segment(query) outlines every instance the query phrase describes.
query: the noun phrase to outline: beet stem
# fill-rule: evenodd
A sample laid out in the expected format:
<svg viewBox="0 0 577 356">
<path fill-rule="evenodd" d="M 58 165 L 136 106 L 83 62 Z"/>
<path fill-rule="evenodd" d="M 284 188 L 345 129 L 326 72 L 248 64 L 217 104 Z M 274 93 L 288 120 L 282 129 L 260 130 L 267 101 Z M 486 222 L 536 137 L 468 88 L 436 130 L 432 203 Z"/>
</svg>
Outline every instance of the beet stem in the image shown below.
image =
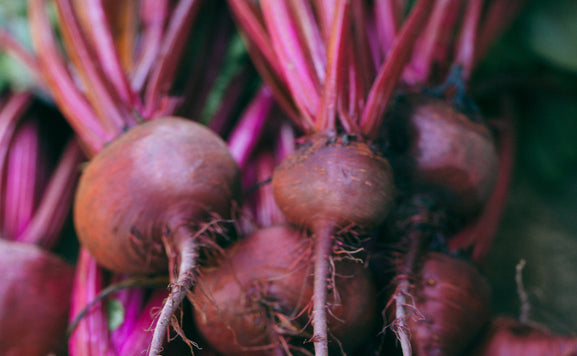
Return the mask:
<svg viewBox="0 0 577 356">
<path fill-rule="evenodd" d="M 198 257 L 198 249 L 197 240 L 186 236 L 180 243 L 180 262 L 177 280 L 172 285 L 169 297 L 166 299 L 155 327 L 148 356 L 159 356 L 166 337 L 167 332 L 172 316 L 181 305 L 188 292 L 192 287 L 194 283 Z"/>
<path fill-rule="evenodd" d="M 427 240 L 423 233 L 416 227 L 412 227 L 410 232 L 406 236 L 409 242 L 408 251 L 406 252 L 404 260 L 400 266 L 399 271 L 399 279 L 394 297 L 395 301 L 395 332 L 401 345 L 403 356 L 412 356 L 411 343 L 411 337 L 407 323 L 408 318 L 411 317 L 411 311 L 409 311 L 410 306 L 414 304 L 411 294 L 411 284 L 414 278 L 418 273 L 418 262 L 423 253 L 424 246 L 426 245 Z"/>
<path fill-rule="evenodd" d="M 329 277 L 329 260 L 331 255 L 333 240 L 332 235 L 333 227 L 329 224 L 325 224 L 315 230 L 316 235 L 315 240 L 315 255 L 313 297 L 313 328 L 314 334 L 313 338 L 315 351 L 315 356 L 328 356 L 328 346 L 327 307 L 327 281 Z"/>
</svg>

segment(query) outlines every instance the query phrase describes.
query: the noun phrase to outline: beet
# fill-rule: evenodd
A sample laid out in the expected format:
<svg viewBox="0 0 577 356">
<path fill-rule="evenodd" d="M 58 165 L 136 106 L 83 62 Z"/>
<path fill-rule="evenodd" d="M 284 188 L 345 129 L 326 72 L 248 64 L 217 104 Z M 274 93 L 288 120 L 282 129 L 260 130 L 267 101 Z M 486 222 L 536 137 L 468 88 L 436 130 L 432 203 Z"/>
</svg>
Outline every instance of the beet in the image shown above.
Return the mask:
<svg viewBox="0 0 577 356">
<path fill-rule="evenodd" d="M 233 245 L 220 262 L 218 267 L 203 269 L 202 278 L 194 292 L 196 307 L 195 319 L 197 326 L 208 342 L 223 355 L 264 355 L 294 353 L 298 355 L 305 339 L 312 337 L 307 310 L 313 294 L 313 254 L 311 240 L 304 238 L 298 230 L 284 225 L 259 230 Z M 376 320 L 376 297 L 374 284 L 367 270 L 359 263 L 343 260 L 335 262 L 335 289 L 338 295 L 331 291 L 328 297 L 330 316 L 328 322 L 331 332 L 331 348 L 338 350 L 339 344 L 346 350 L 354 349 L 364 342 L 371 333 Z"/>
<path fill-rule="evenodd" d="M 0 348 L 2 355 L 11 356 L 45 356 L 49 354 L 64 355 L 66 351 L 66 331 L 74 271 L 72 266 L 59 258 L 31 244 L 12 242 L 0 239 Z"/>
<path fill-rule="evenodd" d="M 170 263 L 172 280 L 171 293 L 164 306 L 155 329 L 150 355 L 156 355 L 161 347 L 171 316 L 181 303 L 195 278 L 199 246 L 209 238 L 217 223 L 230 216 L 233 202 L 238 196 L 240 189 L 240 177 L 238 169 L 224 142 L 209 129 L 197 123 L 177 117 L 168 117 L 148 121 L 131 129 L 108 145 L 91 160 L 81 176 L 74 206 L 74 222 L 79 239 L 101 265 L 116 272 L 135 274 L 161 273 L 166 271 Z"/>
<path fill-rule="evenodd" d="M 572 356 L 577 355 L 577 337 L 574 335 L 559 335 L 553 333 L 541 326 L 529 324 L 524 324 L 512 318 L 503 316 L 494 318 L 484 337 L 479 340 L 477 349 L 469 354 L 476 356 Z"/>
<path fill-rule="evenodd" d="M 286 158 L 275 170 L 272 181 L 275 200 L 289 221 L 297 225 L 313 229 L 317 228 L 328 223 L 337 227 L 352 225 L 366 229 L 374 228 L 383 221 L 392 206 L 394 186 L 391 167 L 386 159 L 374 153 L 367 144 L 356 140 L 347 143 L 342 138 L 331 140 L 330 136 L 318 135 L 308 138 L 308 143 Z"/>
<path fill-rule="evenodd" d="M 488 199 L 495 185 L 499 162 L 495 143 L 492 134 L 484 123 L 475 121 L 457 110 L 444 100 L 423 94 L 413 94 L 402 97 L 393 112 L 391 133 L 395 135 L 391 140 L 395 149 L 400 152 L 402 164 L 395 165 L 395 171 L 409 177 L 418 190 L 434 193 L 440 201 L 461 214 L 471 214 L 476 212 Z"/>
<path fill-rule="evenodd" d="M 411 293 L 414 310 L 413 315 L 407 315 L 407 324 L 414 354 L 418 356 L 440 356 L 459 355 L 481 331 L 483 327 L 487 324 L 490 312 L 490 288 L 489 284 L 473 265 L 466 261 L 443 254 L 430 251 L 422 260 L 422 267 L 419 275 L 415 277 Z"/>
<path fill-rule="evenodd" d="M 307 138 L 305 145 L 286 157 L 273 174 L 272 182 L 275 201 L 290 223 L 306 228 L 311 232 L 315 241 L 314 272 L 313 313 L 312 321 L 314 328 L 315 354 L 320 355 L 328 355 L 327 345 L 328 335 L 326 311 L 328 281 L 330 277 L 330 266 L 337 230 L 342 228 L 360 231 L 374 228 L 383 222 L 392 206 L 394 193 L 394 186 L 391 168 L 387 160 L 373 152 L 369 145 L 352 136 L 333 137 L 319 134 Z"/>
</svg>

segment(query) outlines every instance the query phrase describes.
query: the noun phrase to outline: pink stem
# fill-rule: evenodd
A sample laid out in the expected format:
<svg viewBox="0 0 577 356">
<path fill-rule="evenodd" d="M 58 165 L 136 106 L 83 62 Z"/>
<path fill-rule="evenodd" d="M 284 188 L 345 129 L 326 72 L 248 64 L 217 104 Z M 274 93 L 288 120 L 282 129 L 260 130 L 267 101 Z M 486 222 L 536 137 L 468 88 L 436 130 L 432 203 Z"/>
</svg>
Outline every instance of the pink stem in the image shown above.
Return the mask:
<svg viewBox="0 0 577 356">
<path fill-rule="evenodd" d="M 358 88 L 361 94 L 355 101 L 362 100 L 364 103 L 365 95 L 365 91 L 369 90 L 376 73 L 377 66 L 372 57 L 370 41 L 368 33 L 367 23 L 370 21 L 368 12 L 369 8 L 361 1 L 351 2 L 351 8 L 353 23 L 353 39 L 349 46 L 351 53 L 347 55 L 354 61 L 350 61 L 354 72 L 359 74 L 357 82 L 363 84 Z"/>
<path fill-rule="evenodd" d="M 224 135 L 230 127 L 233 116 L 234 109 L 237 107 L 238 99 L 245 93 L 247 80 L 249 75 L 246 71 L 242 71 L 235 76 L 227 87 L 217 111 L 210 117 L 208 116 L 202 118 L 207 125 L 215 132 L 221 135 Z"/>
<path fill-rule="evenodd" d="M 79 91 L 74 81 L 71 77 L 58 50 L 55 38 L 44 8 L 45 0 L 30 0 L 29 13 L 29 21 L 31 28 L 32 38 L 37 54 L 40 70 L 60 109 L 82 141 L 84 148 L 89 155 L 93 155 L 101 150 L 105 143 L 111 140 L 115 136 L 114 132 L 107 131 L 102 125 L 92 108 L 88 103 L 85 96 Z"/>
<path fill-rule="evenodd" d="M 289 93 L 284 73 L 278 60 L 265 27 L 264 21 L 256 6 L 250 2 L 243 0 L 227 0 L 240 27 L 248 39 L 246 42 L 248 52 L 251 57 L 254 64 L 263 80 L 269 87 L 273 93 L 277 102 L 296 124 L 306 132 L 312 132 L 314 125 L 310 117 L 305 117 L 300 115 L 294 101 Z"/>
<path fill-rule="evenodd" d="M 298 25 L 296 27 L 302 36 L 304 44 L 306 47 L 311 57 L 312 65 L 314 67 L 316 75 L 321 84 L 325 79 L 325 71 L 326 61 L 325 44 L 322 38 L 319 27 L 315 19 L 313 11 L 309 2 L 304 0 L 291 0 L 290 3 L 291 7 L 294 12 L 296 21 L 298 21 Z"/>
<path fill-rule="evenodd" d="M 473 248 L 473 253 L 472 260 L 479 264 L 483 262 L 491 246 L 504 210 L 514 166 L 515 146 L 515 131 L 513 123 L 513 114 L 510 109 L 504 114 L 504 119 L 499 127 L 500 136 L 499 143 L 499 158 L 498 175 L 494 191 L 485 206 L 480 216 L 462 231 L 457 235 L 449 240 L 449 245 L 452 250 Z"/>
<path fill-rule="evenodd" d="M 255 205 L 255 218 L 259 227 L 267 227 L 286 223 L 286 218 L 277 205 L 272 192 L 272 184 L 267 184 L 260 187 L 258 191 L 257 201 Z M 266 180 L 271 178 L 274 170 L 280 162 L 275 159 L 274 153 L 269 150 L 262 150 L 258 155 L 256 161 L 256 175 L 257 183 L 266 181 Z"/>
<path fill-rule="evenodd" d="M 272 73 L 273 73 L 280 78 L 283 78 L 283 71 L 279 62 L 276 54 L 271 44 L 271 40 L 267 31 L 261 15 L 256 8 L 256 6 L 249 1 L 243 0 L 228 0 L 229 5 L 231 8 L 241 27 L 257 50 L 261 55 L 266 63 L 270 66 Z"/>
<path fill-rule="evenodd" d="M 86 30 L 91 33 L 91 38 L 95 43 L 96 54 L 106 76 L 111 82 L 116 91 L 127 107 L 131 108 L 140 106 L 139 99 L 131 89 L 126 75 L 122 67 L 110 28 L 110 24 L 106 15 L 102 0 L 84 0 L 83 3 L 85 7 L 85 13 L 89 21 L 89 25 Z"/>
<path fill-rule="evenodd" d="M 313 2 L 316 8 L 316 12 L 320 20 L 321 30 L 322 35 L 325 43 L 329 43 L 330 39 L 333 22 L 335 15 L 336 9 L 334 0 L 319 0 Z"/>
<path fill-rule="evenodd" d="M 193 23 L 199 8 L 201 1 L 197 0 L 181 0 L 173 11 L 164 39 L 154 65 L 149 84 L 146 91 L 144 116 L 147 118 L 154 116 L 163 96 L 167 96 L 170 89 L 173 83 L 174 78 Z"/>
<path fill-rule="evenodd" d="M 135 329 L 145 335 L 145 339 L 148 339 L 148 343 L 150 342 L 150 332 L 146 331 L 152 322 L 152 314 L 145 315 L 150 323 L 143 328 L 138 329 L 138 322 L 141 315 L 145 300 L 146 290 L 141 287 L 131 287 L 118 290 L 109 297 L 120 303 L 124 311 L 122 323 L 116 327 L 116 329 L 110 331 L 110 341 L 119 355 L 134 355 L 147 349 L 148 344 L 142 344 L 140 349 L 129 353 L 118 353 L 134 334 Z M 114 274 L 111 279 L 109 286 L 123 282 L 131 276 L 121 274 Z M 162 304 L 161 299 L 157 305 L 159 308 Z"/>
<path fill-rule="evenodd" d="M 96 63 L 95 59 L 97 56 L 93 49 L 88 42 L 79 22 L 78 16 L 73 7 L 72 0 L 56 0 L 56 1 L 65 47 L 68 52 L 75 67 L 84 82 L 85 89 L 87 97 L 98 114 L 97 116 L 104 127 L 116 137 L 122 133 L 124 128 L 134 122 L 130 117 L 131 114 L 129 109 L 115 91 L 111 84 L 110 80 Z"/>
<path fill-rule="evenodd" d="M 457 45 L 455 59 L 455 64 L 461 66 L 464 81 L 468 82 L 472 72 L 475 61 L 475 50 L 477 39 L 478 28 L 483 6 L 483 0 L 470 0 L 468 4 L 464 18 L 460 36 Z"/>
<path fill-rule="evenodd" d="M 136 63 L 135 68 L 131 77 L 131 85 L 134 91 L 141 92 L 151 71 L 160 49 L 166 21 L 168 14 L 168 5 L 167 0 L 146 0 L 141 3 L 144 20 L 143 21 L 144 30 L 140 42 L 141 52 Z"/>
<path fill-rule="evenodd" d="M 397 7 L 397 2 L 394 0 L 386 0 L 384 1 L 378 1 L 374 2 L 374 12 L 377 38 L 381 52 L 382 58 L 386 58 L 397 36 L 398 29 L 401 21 L 400 14 Z"/>
<path fill-rule="evenodd" d="M 246 165 L 248 159 L 261 137 L 265 123 L 268 121 L 268 117 L 274 102 L 271 94 L 267 87 L 263 87 L 257 94 L 236 125 L 228 140 L 228 146 L 231 153 L 241 169 Z"/>
<path fill-rule="evenodd" d="M 434 62 L 439 58 L 434 57 L 441 48 L 447 47 L 442 42 L 448 31 L 454 30 L 452 20 L 456 17 L 452 16 L 460 7 L 461 2 L 457 0 L 439 0 L 433 9 L 425 29 L 415 45 L 411 61 L 407 69 L 403 74 L 403 80 L 411 85 L 423 85 L 429 81 Z"/>
<path fill-rule="evenodd" d="M 117 356 L 113 349 L 113 345 L 109 342 L 109 334 L 106 311 L 103 303 L 97 303 L 91 307 L 85 317 L 81 319 L 69 338 L 69 352 L 70 356 L 96 355 L 106 356 Z M 76 269 L 76 273 L 72 295 L 70 316 L 70 320 L 74 320 L 79 313 L 93 300 L 97 297 L 103 286 L 103 271 L 92 257 L 87 250 L 81 249 Z"/>
<path fill-rule="evenodd" d="M 261 5 L 266 25 L 272 41 L 272 45 L 275 51 L 289 89 L 292 95 L 293 100 L 303 116 L 310 118 L 314 121 L 316 116 L 320 99 L 320 83 L 314 74 L 314 69 L 309 59 L 310 55 L 307 50 L 297 29 L 297 25 L 285 2 L 276 0 L 262 0 Z"/>
<path fill-rule="evenodd" d="M 329 131 L 336 132 L 336 111 L 341 97 L 343 78 L 347 73 L 347 66 L 344 60 L 345 55 L 344 50 L 350 23 L 350 18 L 347 13 L 350 8 L 350 2 L 343 0 L 337 1 L 335 16 L 331 33 L 328 51 L 328 58 L 327 75 L 323 87 L 320 107 L 316 125 L 317 131 L 324 132 Z"/>
<path fill-rule="evenodd" d="M 19 241 L 22 233 L 34 215 L 34 211 L 38 202 L 38 197 L 41 190 L 42 177 L 39 171 L 39 164 L 44 157 L 39 157 L 41 151 L 38 133 L 37 123 L 33 121 L 28 120 L 19 124 L 10 146 L 5 172 L 4 198 L 1 203 L 7 208 L 4 212 L 4 234 L 8 239 Z"/>
<path fill-rule="evenodd" d="M 312 339 L 314 343 L 315 355 L 320 356 L 328 356 L 328 339 L 329 335 L 327 315 L 328 287 L 327 281 L 330 280 L 330 262 L 334 240 L 333 233 L 334 229 L 331 223 L 326 222 L 324 223 L 319 223 L 318 227 L 314 229 L 314 271 L 313 294 L 313 302 L 312 321 L 314 334 Z"/>
<path fill-rule="evenodd" d="M 436 0 L 420 0 L 412 10 L 390 52 L 389 56 L 379 72 L 377 77 L 369 93 L 360 121 L 361 131 L 363 135 L 368 138 L 374 138 L 384 118 L 384 112 L 389 101 L 406 64 L 410 58 L 415 43 Z"/>
<path fill-rule="evenodd" d="M 4 173 L 6 168 L 5 166 L 9 156 L 10 145 L 15 132 L 18 120 L 24 113 L 27 109 L 31 100 L 31 94 L 26 92 L 10 95 L 6 102 L 2 103 L 2 110 L 0 110 L 0 193 L 5 185 L 4 181 L 6 177 Z M 7 207 L 4 203 L 4 198 L 0 198 L 0 233 L 4 233 L 4 224 L 7 224 L 4 220 L 4 214 L 6 214 Z"/>
<path fill-rule="evenodd" d="M 39 204 L 32 219 L 20 237 L 21 241 L 37 244 L 49 249 L 56 245 L 60 236 L 63 226 L 67 218 L 72 202 L 76 184 L 80 171 L 80 164 L 85 158 L 80 146 L 76 140 L 72 139 L 67 145 L 62 155 L 56 168 L 53 172 Z"/>
<path fill-rule="evenodd" d="M 132 327 L 129 335 L 122 340 L 122 344 L 118 349 L 118 355 L 143 355 L 145 350 L 148 348 L 152 339 L 152 333 L 148 330 L 154 321 L 152 316 L 162 305 L 163 301 L 167 298 L 168 294 L 166 290 L 156 290 L 152 295 Z"/>
</svg>

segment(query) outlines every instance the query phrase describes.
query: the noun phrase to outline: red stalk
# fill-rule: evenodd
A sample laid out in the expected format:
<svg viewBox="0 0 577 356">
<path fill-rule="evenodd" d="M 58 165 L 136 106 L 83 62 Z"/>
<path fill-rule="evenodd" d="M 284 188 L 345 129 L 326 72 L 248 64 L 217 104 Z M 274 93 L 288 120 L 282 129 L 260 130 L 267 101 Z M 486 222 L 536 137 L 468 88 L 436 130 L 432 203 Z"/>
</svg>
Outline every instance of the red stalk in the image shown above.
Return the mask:
<svg viewBox="0 0 577 356">
<path fill-rule="evenodd" d="M 320 100 L 320 85 L 319 78 L 314 75 L 314 70 L 310 61 L 310 55 L 307 51 L 304 45 L 301 37 L 296 29 L 297 25 L 286 4 L 282 1 L 264 0 L 261 5 L 266 25 L 271 38 L 273 38 L 272 45 L 275 51 L 289 89 L 292 95 L 293 100 L 303 116 L 310 118 L 315 118 Z"/>
<path fill-rule="evenodd" d="M 263 87 L 257 94 L 240 119 L 227 141 L 229 149 L 241 170 L 246 164 L 248 159 L 256 145 L 260 139 L 264 126 L 271 111 L 274 102 L 268 88 Z"/>
<path fill-rule="evenodd" d="M 468 82 L 475 64 L 475 50 L 477 42 L 478 27 L 481 16 L 483 4 L 483 0 L 471 0 L 468 4 L 464 18 L 460 36 L 458 40 L 454 63 L 462 67 L 463 81 Z"/>
<path fill-rule="evenodd" d="M 193 23 L 201 2 L 197 0 L 181 0 L 173 11 L 167 30 L 151 75 L 149 84 L 146 89 L 144 114 L 145 118 L 151 118 L 156 116 L 157 108 L 161 101 L 163 95 L 166 96 L 174 79 L 182 52 L 186 44 L 191 27 Z"/>
<path fill-rule="evenodd" d="M 164 27 L 168 13 L 168 5 L 167 0 L 156 0 L 152 1 L 144 1 L 140 10 L 144 29 L 140 42 L 141 52 L 137 58 L 131 78 L 131 85 L 134 91 L 138 92 L 142 91 L 152 69 L 155 60 L 160 50 L 164 31 Z"/>
<path fill-rule="evenodd" d="M 251 2 L 243 0 L 227 0 L 241 26 L 256 49 L 262 56 L 265 62 L 270 66 L 273 73 L 280 78 L 284 78 L 283 71 L 278 63 L 276 54 L 272 48 L 271 41 L 266 30 L 264 20 L 254 4 Z"/>
<path fill-rule="evenodd" d="M 343 0 L 339 0 L 336 5 L 336 11 L 331 33 L 328 51 L 328 60 L 327 73 L 323 88 L 320 108 L 317 117 L 316 129 L 321 132 L 336 131 L 336 114 L 337 106 L 341 97 L 343 78 L 347 73 L 347 67 L 344 61 L 344 55 L 345 43 L 349 37 L 347 36 L 350 23 L 350 16 L 347 16 L 347 11 L 350 10 L 350 2 Z"/>
<path fill-rule="evenodd" d="M 374 2 L 374 15 L 376 19 L 375 24 L 376 24 L 375 28 L 382 58 L 386 58 L 397 36 L 399 26 L 402 20 L 401 15 L 395 0 L 388 0 L 386 1 L 378 1 Z"/>
<path fill-rule="evenodd" d="M 439 0 L 436 4 L 431 13 L 431 15 L 423 33 L 419 38 L 415 46 L 410 64 L 403 74 L 403 80 L 411 85 L 424 85 L 430 78 L 434 62 L 440 58 L 437 58 L 439 51 L 446 47 L 443 42 L 453 28 L 453 23 L 455 19 L 454 14 L 458 11 L 461 6 L 461 2 L 456 0 Z M 440 56 L 445 57 L 445 55 Z"/>
<path fill-rule="evenodd" d="M 33 217 L 47 174 L 46 167 L 41 167 L 47 157 L 42 156 L 42 151 L 39 140 L 37 122 L 28 120 L 20 122 L 17 130 L 12 138 L 5 169 L 0 169 L 0 173 L 5 177 L 3 204 L 9 208 L 4 211 L 4 237 L 9 239 L 19 241 L 21 234 Z"/>
<path fill-rule="evenodd" d="M 353 53 L 349 53 L 349 57 L 354 60 L 353 70 L 358 78 L 357 81 L 363 84 L 358 88 L 362 94 L 356 96 L 364 101 L 365 97 L 365 92 L 369 90 L 376 73 L 377 66 L 372 57 L 367 24 L 371 20 L 368 12 L 369 8 L 367 7 L 365 2 L 359 1 L 353 1 L 351 5 L 353 32 L 351 47 Z"/>
<path fill-rule="evenodd" d="M 117 94 L 111 85 L 110 81 L 96 64 L 94 60 L 97 56 L 93 49 L 88 42 L 79 22 L 78 15 L 74 10 L 71 0 L 56 0 L 57 7 L 60 20 L 59 23 L 61 28 L 66 50 L 77 72 L 83 81 L 86 95 L 92 106 L 98 113 L 98 118 L 107 131 L 112 132 L 116 137 L 120 134 L 126 126 L 133 122 L 130 118 L 131 113 L 129 109 Z"/>
<path fill-rule="evenodd" d="M 0 111 L 0 169 L 4 168 L 8 158 L 9 150 L 11 141 L 17 126 L 18 119 L 27 109 L 31 100 L 31 94 L 26 92 L 12 95 L 2 104 L 3 108 Z M 0 204 L 0 226 L 4 225 L 4 213 L 3 208 L 4 204 Z M 0 174 L 0 187 L 4 187 L 4 174 Z"/>
<path fill-rule="evenodd" d="M 503 213 L 509 189 L 509 185 L 513 170 L 513 164 L 515 153 L 515 132 L 513 122 L 513 114 L 510 109 L 505 112 L 504 118 L 499 124 L 498 128 L 499 134 L 499 163 L 498 170 L 499 174 L 496 181 L 494 190 L 479 217 L 458 234 L 449 240 L 449 246 L 452 250 L 473 248 L 473 252 L 472 261 L 478 264 L 482 263 L 489 251 Z"/>
<path fill-rule="evenodd" d="M 87 101 L 85 96 L 78 89 L 68 70 L 58 49 L 55 38 L 44 8 L 45 0 L 30 0 L 29 16 L 33 43 L 37 53 L 37 57 L 41 73 L 52 93 L 57 104 L 83 143 L 83 147 L 90 156 L 101 150 L 105 143 L 109 141 L 114 137 L 115 133 L 105 129 L 93 109 Z"/>
<path fill-rule="evenodd" d="M 111 26 L 106 14 L 102 0 L 86 0 L 81 2 L 84 7 L 88 22 L 85 28 L 90 34 L 95 46 L 95 51 L 99 61 L 102 64 L 103 70 L 108 80 L 110 80 L 116 92 L 125 103 L 127 107 L 140 107 L 139 97 L 130 89 L 127 77 L 122 67 L 118 53 L 116 49 L 113 36 L 110 30 Z"/>
<path fill-rule="evenodd" d="M 362 134 L 369 138 L 376 136 L 377 130 L 381 125 L 384 118 L 384 112 L 403 69 L 410 58 L 415 43 L 436 0 L 420 0 L 412 10 L 408 18 L 404 24 L 396 41 L 385 63 L 381 68 L 375 81 L 369 93 L 360 121 L 361 130 Z"/>
<path fill-rule="evenodd" d="M 283 73 L 271 44 L 271 41 L 265 28 L 264 20 L 255 5 L 250 2 L 242 0 L 228 0 L 228 3 L 231 8 L 237 22 L 244 32 L 248 52 L 251 57 L 254 64 L 264 81 L 269 87 L 273 93 L 277 102 L 283 109 L 303 131 L 308 132 L 313 130 L 314 124 L 310 117 L 304 117 L 298 113 L 298 109 L 287 90 L 288 90 Z"/>
<path fill-rule="evenodd" d="M 321 32 L 323 37 L 324 43 L 329 43 L 331 34 L 333 21 L 335 17 L 336 6 L 334 0 L 321 0 L 313 2 L 316 7 L 316 12 L 320 18 Z"/>
<path fill-rule="evenodd" d="M 51 249 L 56 243 L 69 212 L 76 184 L 77 178 L 80 172 L 79 167 L 81 162 L 84 158 L 81 148 L 75 139 L 72 139 L 66 147 L 55 170 L 54 170 L 42 196 L 33 218 L 20 236 L 20 241 L 30 243 L 38 244 L 47 249 Z"/>
<path fill-rule="evenodd" d="M 70 356 L 96 355 L 107 356 L 116 356 L 111 344 L 108 342 L 109 338 L 109 333 L 105 307 L 102 303 L 98 303 L 89 309 L 85 317 L 79 323 L 73 332 L 69 340 L 69 348 Z M 84 273 L 76 273 L 72 295 L 70 317 L 72 321 L 89 303 L 89 302 L 97 297 L 103 285 L 103 271 L 85 249 L 81 249 L 77 266 L 77 271 L 83 271 Z"/>
<path fill-rule="evenodd" d="M 297 29 L 302 36 L 304 44 L 308 50 L 311 58 L 312 65 L 318 78 L 321 83 L 325 80 L 325 76 L 326 56 L 324 43 L 317 23 L 314 16 L 313 10 L 308 2 L 303 0 L 291 0 L 290 3 L 291 8 L 295 15 L 295 19 L 298 23 Z"/>
</svg>

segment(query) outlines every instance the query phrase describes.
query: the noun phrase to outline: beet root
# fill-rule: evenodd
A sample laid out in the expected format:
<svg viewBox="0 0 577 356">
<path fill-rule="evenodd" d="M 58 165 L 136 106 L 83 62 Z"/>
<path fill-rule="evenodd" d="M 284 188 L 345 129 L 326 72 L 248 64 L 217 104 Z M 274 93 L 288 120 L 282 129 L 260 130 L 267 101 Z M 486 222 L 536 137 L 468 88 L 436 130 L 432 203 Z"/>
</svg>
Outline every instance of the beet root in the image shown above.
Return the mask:
<svg viewBox="0 0 577 356">
<path fill-rule="evenodd" d="M 287 226 L 278 226 L 259 230 L 238 242 L 226 253 L 218 267 L 204 269 L 193 299 L 196 307 L 195 318 L 197 326 L 208 342 L 224 355 L 266 355 L 299 354 L 305 340 L 311 337 L 307 309 L 313 293 L 311 240 L 303 238 L 299 231 Z M 336 261 L 335 287 L 338 294 L 330 293 L 329 298 L 330 317 L 328 321 L 332 339 L 331 346 L 338 349 L 340 343 L 345 350 L 354 349 L 364 341 L 374 328 L 376 316 L 376 297 L 374 284 L 368 272 L 361 264 L 348 261 Z"/>
<path fill-rule="evenodd" d="M 414 356 L 442 356 L 459 355 L 481 331 L 488 321 L 490 310 L 490 286 L 473 265 L 468 262 L 439 253 L 430 252 L 425 256 L 420 274 L 415 279 L 411 293 L 414 304 L 414 314 L 406 316 L 406 324 L 408 328 Z"/>
<path fill-rule="evenodd" d="M 350 225 L 363 228 L 373 228 L 384 220 L 393 203 L 394 187 L 391 167 L 386 159 L 374 153 L 368 145 L 355 139 L 347 143 L 343 138 L 334 138 L 321 135 L 309 138 L 309 142 L 292 154 L 286 157 L 275 170 L 272 182 L 275 199 L 280 208 L 291 223 L 311 229 L 328 221 L 339 227 Z"/>
<path fill-rule="evenodd" d="M 116 272 L 135 274 L 161 273 L 170 268 L 172 282 L 170 295 L 166 300 L 156 325 L 149 355 L 156 355 L 160 352 L 172 314 L 177 310 L 194 281 L 197 268 L 198 250 L 204 239 L 211 238 L 209 225 L 230 216 L 232 203 L 240 193 L 240 176 L 238 168 L 225 143 L 209 129 L 197 123 L 182 118 L 168 117 L 149 121 L 133 128 L 109 144 L 89 162 L 80 179 L 74 207 L 74 221 L 79 240 L 101 265 Z"/>
<path fill-rule="evenodd" d="M 491 133 L 483 122 L 476 122 L 454 108 L 444 100 L 420 94 L 402 96 L 397 107 L 393 108 L 395 113 L 391 123 L 392 130 L 397 136 L 391 137 L 392 145 L 400 153 L 399 167 L 395 166 L 395 170 L 409 177 L 415 185 L 428 192 L 434 192 L 440 201 L 459 213 L 468 214 L 475 213 L 489 197 L 495 184 L 499 162 L 495 143 Z"/>
<path fill-rule="evenodd" d="M 536 325 L 523 324 L 513 318 L 507 317 L 495 317 L 485 335 L 479 341 L 478 348 L 470 355 L 479 356 L 566 356 L 577 355 L 577 337 L 574 335 L 570 336 L 558 335 Z"/>
<path fill-rule="evenodd" d="M 35 246 L 16 242 L 10 242 L 0 239 L 0 349 L 3 356 L 44 356 L 49 354 L 62 355 L 66 354 L 66 331 L 74 271 L 72 266 L 55 256 Z"/>
<path fill-rule="evenodd" d="M 330 278 L 330 261 L 337 229 L 346 227 L 356 230 L 372 229 L 383 222 L 392 206 L 394 194 L 394 185 L 391 167 L 386 159 L 374 153 L 368 145 L 354 136 L 346 135 L 341 137 L 321 135 L 307 137 L 307 143 L 283 160 L 275 170 L 272 180 L 273 194 L 278 205 L 290 223 L 306 228 L 311 232 L 315 241 L 314 256 L 315 265 L 314 271 L 313 315 L 315 354 L 319 356 L 328 355 L 328 336 L 326 308 L 327 300 L 327 282 Z"/>
<path fill-rule="evenodd" d="M 118 272 L 136 274 L 142 274 L 167 271 L 168 261 L 162 238 L 179 233 L 179 228 L 190 229 L 191 225 L 207 219 L 212 213 L 226 219 L 230 214 L 231 201 L 236 198 L 240 190 L 239 171 L 224 142 L 208 129 L 199 124 L 180 118 L 171 117 L 152 120 L 131 129 L 110 144 L 91 160 L 82 173 L 75 199 L 74 218 L 77 233 L 80 241 L 103 267 Z M 178 246 L 179 241 L 173 241 L 174 246 Z"/>
</svg>

